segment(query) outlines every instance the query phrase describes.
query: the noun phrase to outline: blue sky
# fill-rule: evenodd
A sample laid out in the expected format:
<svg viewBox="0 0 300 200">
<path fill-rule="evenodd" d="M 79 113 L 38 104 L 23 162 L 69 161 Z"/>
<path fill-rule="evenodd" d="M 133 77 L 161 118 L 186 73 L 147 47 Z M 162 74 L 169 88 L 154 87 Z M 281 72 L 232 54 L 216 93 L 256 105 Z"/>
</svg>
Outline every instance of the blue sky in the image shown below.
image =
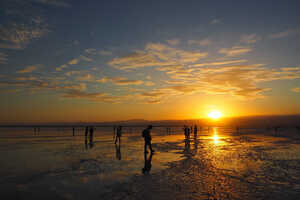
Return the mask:
<svg viewBox="0 0 300 200">
<path fill-rule="evenodd" d="M 3 0 L 0 4 L 0 94 L 2 101 L 0 108 L 7 113 L 0 116 L 1 121 L 36 121 L 93 120 L 115 120 L 133 118 L 160 119 L 175 118 L 193 118 L 202 117 L 211 108 L 218 108 L 229 116 L 269 114 L 299 114 L 300 76 L 300 61 L 299 57 L 300 47 L 299 1 L 148 1 L 109 1 L 33 0 L 24 1 L 18 0 Z M 94 114 L 93 110 L 102 110 L 101 114 Z M 174 113 L 174 107 L 179 108 L 178 113 Z M 185 101 L 194 106 L 186 106 Z M 76 110 L 76 117 L 71 113 Z"/>
</svg>

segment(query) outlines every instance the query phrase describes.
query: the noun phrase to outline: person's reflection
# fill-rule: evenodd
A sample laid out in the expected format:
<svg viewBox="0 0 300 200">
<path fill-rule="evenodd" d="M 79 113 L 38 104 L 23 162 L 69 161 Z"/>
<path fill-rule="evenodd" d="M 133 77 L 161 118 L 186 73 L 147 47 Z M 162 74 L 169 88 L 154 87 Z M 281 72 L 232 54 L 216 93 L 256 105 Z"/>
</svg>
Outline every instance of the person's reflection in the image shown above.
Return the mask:
<svg viewBox="0 0 300 200">
<path fill-rule="evenodd" d="M 194 139 L 194 155 L 196 155 L 198 151 L 198 146 L 199 142 L 198 139 Z"/>
<path fill-rule="evenodd" d="M 190 140 L 188 139 L 183 140 L 185 141 L 184 155 L 188 157 L 190 156 Z"/>
<path fill-rule="evenodd" d="M 92 138 L 89 138 L 89 141 L 87 137 L 85 137 L 85 148 L 86 150 L 91 149 L 94 147 L 94 143 Z"/>
<path fill-rule="evenodd" d="M 144 162 L 145 162 L 144 164 L 144 168 L 142 168 L 142 173 L 145 174 L 149 174 L 150 171 L 152 166 L 151 164 L 153 153 L 150 154 L 149 158 L 147 158 L 147 153 L 144 153 Z"/>
<path fill-rule="evenodd" d="M 116 154 L 116 158 L 119 160 L 121 160 L 121 144 L 119 143 L 120 144 L 115 144 Z"/>
</svg>

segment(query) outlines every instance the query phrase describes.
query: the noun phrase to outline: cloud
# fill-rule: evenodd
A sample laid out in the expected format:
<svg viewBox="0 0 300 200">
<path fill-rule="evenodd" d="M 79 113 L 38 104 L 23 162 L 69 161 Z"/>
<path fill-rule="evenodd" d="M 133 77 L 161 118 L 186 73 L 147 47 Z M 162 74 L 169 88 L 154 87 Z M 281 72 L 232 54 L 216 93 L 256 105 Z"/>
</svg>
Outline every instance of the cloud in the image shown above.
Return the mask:
<svg viewBox="0 0 300 200">
<path fill-rule="evenodd" d="M 146 86 L 151 86 L 155 85 L 155 83 L 151 81 L 147 81 L 143 84 Z"/>
<path fill-rule="evenodd" d="M 167 39 L 168 44 L 173 45 L 174 46 L 179 44 L 180 42 L 180 40 L 176 38 L 168 40 Z"/>
<path fill-rule="evenodd" d="M 201 40 L 188 40 L 188 44 L 191 45 L 196 44 L 202 46 L 208 46 L 212 44 L 212 41 L 208 39 L 205 39 Z"/>
<path fill-rule="evenodd" d="M 25 48 L 31 41 L 42 37 L 48 33 L 49 31 L 46 24 L 43 21 L 40 17 L 37 17 L 33 19 L 28 23 L 12 23 L 0 26 L 0 48 L 13 49 L 19 50 Z"/>
<path fill-rule="evenodd" d="M 296 88 L 293 88 L 292 91 L 295 92 L 300 92 L 300 87 Z"/>
<path fill-rule="evenodd" d="M 96 55 L 97 51 L 97 50 L 93 48 L 88 48 L 90 49 L 86 49 L 84 50 L 86 53 Z"/>
<path fill-rule="evenodd" d="M 112 52 L 110 51 L 102 50 L 101 49 L 98 53 L 103 56 L 107 56 L 112 55 Z"/>
<path fill-rule="evenodd" d="M 79 59 L 77 58 L 75 58 L 71 60 L 68 62 L 68 64 L 73 65 L 75 65 L 79 63 Z"/>
<path fill-rule="evenodd" d="M 76 77 L 76 80 L 83 81 L 93 81 L 94 79 L 94 77 L 93 76 L 89 74 L 85 74 L 85 75 L 78 77 Z"/>
<path fill-rule="evenodd" d="M 101 78 L 103 79 L 97 80 L 97 82 L 104 83 L 108 82 L 109 81 L 114 84 L 117 85 L 140 85 L 144 83 L 143 81 L 139 80 L 131 80 L 124 77 L 114 77 L 112 78 L 106 77 Z"/>
<path fill-rule="evenodd" d="M 18 70 L 17 73 L 29 73 L 34 71 L 38 69 L 38 67 L 36 66 L 29 66 L 21 70 Z"/>
<path fill-rule="evenodd" d="M 273 39 L 278 39 L 290 36 L 291 35 L 293 35 L 297 33 L 297 30 L 293 29 L 289 29 L 278 33 L 271 34 L 269 37 Z"/>
<path fill-rule="evenodd" d="M 222 22 L 222 19 L 218 18 L 213 19 L 210 23 L 211 24 L 218 24 Z"/>
<path fill-rule="evenodd" d="M 124 96 L 123 97 L 119 96 L 113 96 L 103 92 L 94 92 L 90 93 L 82 91 L 75 90 L 71 90 L 62 94 L 61 97 L 65 98 L 80 99 L 86 99 L 90 101 L 98 102 L 111 103 L 118 103 L 122 100 L 124 100 L 128 97 Z"/>
<path fill-rule="evenodd" d="M 81 74 L 81 72 L 79 71 L 72 70 L 74 71 L 69 71 L 64 74 L 67 76 L 69 76 Z"/>
<path fill-rule="evenodd" d="M 83 60 L 87 62 L 92 62 L 93 60 L 93 59 L 86 56 L 81 55 L 79 58 L 81 59 L 79 60 Z"/>
<path fill-rule="evenodd" d="M 265 68 L 263 64 L 243 65 L 233 65 L 223 66 L 223 64 L 227 64 L 234 63 L 234 61 L 215 63 L 216 65 L 210 62 L 207 66 L 203 65 L 196 67 L 189 68 L 181 66 L 171 67 L 163 67 L 159 70 L 165 71 L 169 76 L 170 80 L 166 80 L 165 83 L 172 85 L 165 87 L 170 95 L 177 95 L 173 92 L 188 94 L 198 92 L 210 94 L 219 94 L 228 95 L 247 100 L 252 99 L 263 98 L 265 97 L 264 93 L 271 90 L 270 88 L 264 88 L 258 87 L 258 83 L 280 80 L 291 80 L 300 78 L 300 67 L 288 67 L 279 69 Z"/>
<path fill-rule="evenodd" d="M 6 64 L 8 59 L 7 58 L 7 54 L 0 52 L 0 64 Z"/>
<path fill-rule="evenodd" d="M 63 65 L 62 65 L 56 68 L 56 71 L 61 71 L 66 68 L 69 67 L 65 64 Z"/>
<path fill-rule="evenodd" d="M 33 76 L 29 77 L 17 77 L 16 80 L 24 81 L 28 81 L 29 79 L 29 81 L 36 80 L 38 79 L 35 77 L 31 77 Z"/>
<path fill-rule="evenodd" d="M 33 0 L 34 2 L 43 4 L 48 5 L 60 7 L 70 7 L 71 5 L 64 0 Z"/>
<path fill-rule="evenodd" d="M 157 67 L 175 65 L 181 64 L 187 65 L 196 62 L 201 59 L 207 57 L 208 53 L 207 52 L 193 51 L 187 51 L 171 47 L 164 44 L 158 43 L 148 43 L 143 50 L 137 50 L 133 53 L 129 55 L 118 58 L 115 58 L 108 63 L 111 66 L 123 70 L 134 69 L 138 68 L 151 67 Z"/>
<path fill-rule="evenodd" d="M 220 53 L 224 54 L 229 57 L 233 56 L 237 56 L 242 55 L 248 53 L 252 51 L 252 48 L 248 47 L 245 47 L 235 46 L 231 48 L 223 48 L 219 50 L 219 54 Z"/>
<path fill-rule="evenodd" d="M 248 60 L 244 60 L 245 59 L 241 60 L 237 60 L 223 61 L 216 62 L 204 63 L 191 65 L 194 67 L 198 67 L 209 66 L 214 66 L 225 65 L 232 64 L 241 63 L 248 62 Z"/>
<path fill-rule="evenodd" d="M 246 35 L 242 35 L 240 39 L 240 42 L 248 44 L 253 44 L 257 42 L 262 39 L 259 35 L 255 34 L 244 34 Z"/>
</svg>

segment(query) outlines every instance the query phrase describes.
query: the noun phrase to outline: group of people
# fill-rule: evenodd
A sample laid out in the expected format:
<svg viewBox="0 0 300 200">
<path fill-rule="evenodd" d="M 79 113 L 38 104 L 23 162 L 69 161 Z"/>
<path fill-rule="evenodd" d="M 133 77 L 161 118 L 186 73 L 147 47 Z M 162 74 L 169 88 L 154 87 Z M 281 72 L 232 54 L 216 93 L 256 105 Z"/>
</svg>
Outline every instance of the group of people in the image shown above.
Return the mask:
<svg viewBox="0 0 300 200">
<path fill-rule="evenodd" d="M 154 154 L 154 150 L 152 148 L 151 139 L 152 141 L 151 133 L 152 125 L 149 125 L 147 128 L 142 131 L 142 136 L 144 139 L 144 153 L 148 153 L 147 147 L 148 148 L 149 146 L 149 148 L 152 154 L 153 152 Z M 114 127 L 114 141 L 116 145 L 119 140 L 119 146 L 121 142 L 122 130 L 122 126 L 117 126 L 119 127 Z"/>
<path fill-rule="evenodd" d="M 194 138 L 198 138 L 197 137 L 198 128 L 196 124 L 193 128 L 193 126 L 189 127 L 185 125 L 184 124 L 184 129 L 183 127 L 185 138 L 188 139 L 190 138 L 190 135 L 193 131 L 194 133 Z"/>
</svg>

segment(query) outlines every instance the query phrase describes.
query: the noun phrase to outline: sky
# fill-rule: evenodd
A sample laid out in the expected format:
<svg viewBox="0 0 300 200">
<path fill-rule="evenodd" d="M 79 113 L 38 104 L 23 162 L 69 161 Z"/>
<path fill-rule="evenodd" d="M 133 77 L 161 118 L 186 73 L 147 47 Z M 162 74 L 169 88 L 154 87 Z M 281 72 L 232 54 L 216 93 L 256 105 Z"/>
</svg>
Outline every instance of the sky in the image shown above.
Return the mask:
<svg viewBox="0 0 300 200">
<path fill-rule="evenodd" d="M 83 1 L 61 0 L 1 0 L 0 8 L 0 122 L 68 122 L 107 121 L 137 119 L 155 120 L 174 119 L 193 119 L 206 117 L 211 110 L 217 110 L 227 117 L 259 115 L 277 115 L 300 114 L 300 1 L 296 0 L 279 1 L 269 0 L 236 1 L 196 0 L 179 1 L 137 0 L 87 0 Z"/>
</svg>

